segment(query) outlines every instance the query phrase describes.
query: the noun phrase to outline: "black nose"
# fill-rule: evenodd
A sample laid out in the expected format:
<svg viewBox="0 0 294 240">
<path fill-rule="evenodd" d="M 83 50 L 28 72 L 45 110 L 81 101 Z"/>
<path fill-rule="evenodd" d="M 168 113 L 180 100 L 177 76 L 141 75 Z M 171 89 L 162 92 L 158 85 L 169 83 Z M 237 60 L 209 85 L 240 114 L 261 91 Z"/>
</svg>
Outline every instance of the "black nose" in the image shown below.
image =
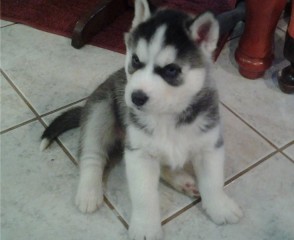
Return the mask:
<svg viewBox="0 0 294 240">
<path fill-rule="evenodd" d="M 138 91 L 133 92 L 131 96 L 132 102 L 137 106 L 142 106 L 147 102 L 149 97 L 142 91 L 140 90 L 136 90 Z"/>
</svg>

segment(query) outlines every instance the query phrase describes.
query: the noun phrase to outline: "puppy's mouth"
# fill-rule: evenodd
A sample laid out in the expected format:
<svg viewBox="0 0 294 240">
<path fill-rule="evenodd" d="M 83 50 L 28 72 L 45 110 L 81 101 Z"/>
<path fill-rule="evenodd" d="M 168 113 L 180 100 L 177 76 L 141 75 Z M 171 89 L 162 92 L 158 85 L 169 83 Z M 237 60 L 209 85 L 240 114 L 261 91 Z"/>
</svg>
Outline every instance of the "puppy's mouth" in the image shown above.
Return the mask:
<svg viewBox="0 0 294 240">
<path fill-rule="evenodd" d="M 138 106 L 134 104 L 132 105 L 132 109 L 134 109 L 136 111 L 144 112 L 144 108 L 145 110 L 144 106 Z"/>
</svg>

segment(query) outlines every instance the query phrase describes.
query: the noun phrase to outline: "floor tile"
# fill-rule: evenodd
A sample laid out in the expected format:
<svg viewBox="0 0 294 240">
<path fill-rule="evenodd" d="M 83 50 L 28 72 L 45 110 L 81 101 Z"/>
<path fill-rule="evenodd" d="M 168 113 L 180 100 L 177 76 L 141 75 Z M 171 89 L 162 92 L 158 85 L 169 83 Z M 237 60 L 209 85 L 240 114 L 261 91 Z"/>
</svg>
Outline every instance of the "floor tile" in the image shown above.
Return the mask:
<svg viewBox="0 0 294 240">
<path fill-rule="evenodd" d="M 1 90 L 0 88 L 1 96 L 1 119 L 0 123 L 1 127 L 1 131 L 12 127 L 18 124 L 22 123 L 26 121 L 34 118 L 35 116 L 33 113 L 25 103 L 18 95 L 0 72 L 0 84 Z"/>
<path fill-rule="evenodd" d="M 60 239 L 60 240 L 101 239 L 109 240 L 116 239 L 127 239 L 126 234 L 126 230 L 109 208 L 105 206 L 94 214 L 84 215 L 77 210 L 73 202 L 76 185 L 78 178 L 78 170 L 61 150 L 62 149 L 56 147 L 47 153 L 41 153 L 38 148 L 40 134 L 44 128 L 38 122 L 34 122 L 6 133 L 1 136 L 1 176 L 1 188 L 2 192 L 1 199 L 1 234 L 3 239 L 43 240 Z"/>
<path fill-rule="evenodd" d="M 259 160 L 265 157 L 271 153 L 275 150 L 270 144 L 263 139 L 255 132 L 249 127 L 240 120 L 232 113 L 222 106 L 220 109 L 221 110 L 223 126 L 226 154 L 225 177 L 229 179 L 250 166 Z"/>
<path fill-rule="evenodd" d="M 108 75 L 124 65 L 124 55 L 113 52 L 88 45 L 78 50 L 70 46 L 70 39 L 33 29 L 29 27 L 18 24 L 2 29 L 2 58 L 6 60 L 2 62 L 2 67 L 7 74 L 31 103 L 40 115 L 41 114 L 53 110 L 88 96 L 99 83 L 103 82 Z"/>
<path fill-rule="evenodd" d="M 284 150 L 284 151 L 294 162 L 294 144 L 291 145 Z"/>
<path fill-rule="evenodd" d="M 287 31 L 288 24 L 289 22 L 289 18 L 281 18 L 278 22 L 277 27 L 278 27 L 284 31 Z"/>
<path fill-rule="evenodd" d="M 221 53 L 217 61 L 216 66 L 212 74 L 216 80 L 220 93 L 221 101 L 272 142 L 279 147 L 283 146 L 293 140 L 294 125 L 292 119 L 294 119 L 294 110 L 293 105 L 294 99 L 294 95 L 288 95 L 281 92 L 277 84 L 277 77 L 278 71 L 289 64 L 284 58 L 283 51 L 284 37 L 285 33 L 277 29 L 275 43 L 275 59 L 272 67 L 268 70 L 263 78 L 252 81 L 240 76 L 234 57 L 235 50 L 238 43 L 238 39 L 230 41 Z"/>
<path fill-rule="evenodd" d="M 228 40 L 230 40 L 234 38 L 239 37 L 241 36 L 244 30 L 245 24 L 243 21 L 239 21 L 241 22 L 238 22 L 233 30 L 233 31 L 229 37 Z"/>
<path fill-rule="evenodd" d="M 293 173 L 294 169 L 294 164 L 280 154 L 277 154 L 237 180 L 229 185 L 226 189 L 229 195 L 235 198 L 244 211 L 245 215 L 238 224 L 232 225 L 217 226 L 208 219 L 201 209 L 201 203 L 188 210 L 164 226 L 166 239 L 173 240 L 183 239 L 187 240 L 202 239 L 234 240 L 238 239 L 242 240 L 257 239 L 278 240 L 276 239 L 290 240 L 294 238 L 294 221 L 293 217 L 294 207 L 294 177 Z"/>
<path fill-rule="evenodd" d="M 3 27 L 13 24 L 13 22 L 7 21 L 0 19 L 0 23 L 1 27 Z"/>
</svg>

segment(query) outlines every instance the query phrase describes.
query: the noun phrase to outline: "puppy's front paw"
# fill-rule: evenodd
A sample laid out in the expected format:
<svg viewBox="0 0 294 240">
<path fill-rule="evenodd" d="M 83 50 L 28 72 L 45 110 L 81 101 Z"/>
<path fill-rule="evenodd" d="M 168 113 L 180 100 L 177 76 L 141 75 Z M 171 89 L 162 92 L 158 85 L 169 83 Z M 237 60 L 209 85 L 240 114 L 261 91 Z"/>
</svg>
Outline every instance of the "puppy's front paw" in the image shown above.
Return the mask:
<svg viewBox="0 0 294 240">
<path fill-rule="evenodd" d="M 138 221 L 131 221 L 131 223 L 129 229 L 129 236 L 130 240 L 162 240 L 163 238 L 163 232 L 160 224 L 147 224 L 143 222 L 144 220 L 145 219 Z"/>
<path fill-rule="evenodd" d="M 242 211 L 238 205 L 230 198 L 225 194 L 224 193 L 220 196 L 214 197 L 215 198 L 208 200 L 210 201 L 203 202 L 203 207 L 212 220 L 217 224 L 233 223 L 237 223 L 243 215 Z"/>
<path fill-rule="evenodd" d="M 91 213 L 95 211 L 103 202 L 103 192 L 102 187 L 97 186 L 97 184 L 88 184 L 90 185 L 80 183 L 78 187 L 77 194 L 76 193 L 75 203 L 79 210 L 84 213 Z"/>
</svg>

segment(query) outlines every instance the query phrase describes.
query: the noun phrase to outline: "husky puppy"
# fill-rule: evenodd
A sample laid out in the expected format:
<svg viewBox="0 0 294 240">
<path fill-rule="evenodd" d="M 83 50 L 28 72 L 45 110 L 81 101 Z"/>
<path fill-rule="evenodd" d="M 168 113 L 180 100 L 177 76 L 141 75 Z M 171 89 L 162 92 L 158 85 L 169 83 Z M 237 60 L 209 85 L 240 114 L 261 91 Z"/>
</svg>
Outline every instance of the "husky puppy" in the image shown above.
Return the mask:
<svg viewBox="0 0 294 240">
<path fill-rule="evenodd" d="M 209 11 L 196 17 L 177 11 L 165 9 L 155 9 L 145 0 L 136 0 L 135 5 L 135 14 L 130 31 L 124 35 L 127 49 L 125 67 L 112 75 L 91 94 L 84 107 L 72 109 L 55 119 L 45 131 L 42 137 L 41 149 L 45 148 L 59 135 L 69 129 L 81 126 L 80 150 L 79 154 L 80 178 L 75 201 L 78 208 L 83 212 L 93 212 L 103 203 L 102 174 L 107 161 L 109 150 L 120 140 L 124 147 L 124 157 L 132 206 L 132 212 L 129 228 L 130 240 L 153 240 L 162 239 L 162 235 L 158 187 L 160 176 L 175 188 L 192 196 L 196 189 L 194 179 L 182 168 L 190 162 L 196 174 L 203 207 L 210 218 L 217 224 L 236 223 L 243 214 L 234 201 L 226 195 L 223 189 L 224 183 L 224 146 L 220 125 L 217 93 L 214 82 L 209 75 L 209 71 L 212 55 L 217 43 L 219 28 L 217 20 Z"/>
</svg>

